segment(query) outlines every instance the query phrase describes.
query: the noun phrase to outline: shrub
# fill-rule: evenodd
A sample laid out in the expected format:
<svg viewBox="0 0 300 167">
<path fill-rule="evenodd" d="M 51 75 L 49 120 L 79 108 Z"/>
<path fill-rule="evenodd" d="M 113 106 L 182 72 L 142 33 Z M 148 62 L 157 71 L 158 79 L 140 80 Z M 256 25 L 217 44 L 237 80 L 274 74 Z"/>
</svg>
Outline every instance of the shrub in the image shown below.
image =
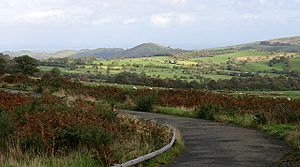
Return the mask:
<svg viewBox="0 0 300 167">
<path fill-rule="evenodd" d="M 267 123 L 267 118 L 265 114 L 261 112 L 254 115 L 254 120 L 256 124 L 259 124 L 263 125 Z"/>
<path fill-rule="evenodd" d="M 110 105 L 112 104 L 99 103 L 95 106 L 94 110 L 95 112 L 99 112 L 100 116 L 106 120 L 110 122 L 112 122 L 116 120 L 118 113 L 114 110 L 114 106 Z"/>
<path fill-rule="evenodd" d="M 41 138 L 38 134 L 33 134 L 35 135 L 25 137 L 20 139 L 19 143 L 20 145 L 20 149 L 21 147 L 22 152 L 25 152 L 33 154 L 37 154 L 42 155 L 45 148 L 43 144 L 43 142 Z"/>
<path fill-rule="evenodd" d="M 9 135 L 12 131 L 12 129 L 11 125 L 10 120 L 7 114 L 0 108 L 0 151 L 4 149 L 6 149 L 6 141 Z"/>
<path fill-rule="evenodd" d="M 272 108 L 272 116 L 274 120 L 274 122 L 279 123 L 290 123 L 299 122 L 299 118 L 298 113 L 293 112 L 289 107 L 287 104 L 283 103 L 278 103 L 280 104 L 275 104 Z"/>
<path fill-rule="evenodd" d="M 139 111 L 150 112 L 152 111 L 156 102 L 157 98 L 157 96 L 153 94 L 151 95 L 141 96 L 136 99 L 135 104 L 135 109 Z"/>
<path fill-rule="evenodd" d="M 209 104 L 203 104 L 205 105 L 201 105 L 195 108 L 195 111 L 198 118 L 210 120 L 214 120 L 214 116 L 216 112 L 217 113 L 221 111 L 221 107 L 219 105 Z"/>
</svg>

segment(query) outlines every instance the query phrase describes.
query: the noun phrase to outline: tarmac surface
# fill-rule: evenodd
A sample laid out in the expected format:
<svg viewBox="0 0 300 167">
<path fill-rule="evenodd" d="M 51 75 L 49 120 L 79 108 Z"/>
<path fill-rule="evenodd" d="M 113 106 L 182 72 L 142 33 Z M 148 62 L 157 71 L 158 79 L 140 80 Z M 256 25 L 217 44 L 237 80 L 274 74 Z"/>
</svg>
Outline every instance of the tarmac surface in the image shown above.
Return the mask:
<svg viewBox="0 0 300 167">
<path fill-rule="evenodd" d="M 183 153 L 173 162 L 166 166 L 171 167 L 246 167 L 273 167 L 278 165 L 277 163 L 284 154 L 291 150 L 289 146 L 282 140 L 270 136 L 256 130 L 238 127 L 238 126 L 197 119 L 181 117 L 177 117 L 153 113 L 126 111 L 128 113 L 147 119 L 155 120 L 160 123 L 168 124 L 178 128 L 184 140 L 185 146 Z"/>
</svg>

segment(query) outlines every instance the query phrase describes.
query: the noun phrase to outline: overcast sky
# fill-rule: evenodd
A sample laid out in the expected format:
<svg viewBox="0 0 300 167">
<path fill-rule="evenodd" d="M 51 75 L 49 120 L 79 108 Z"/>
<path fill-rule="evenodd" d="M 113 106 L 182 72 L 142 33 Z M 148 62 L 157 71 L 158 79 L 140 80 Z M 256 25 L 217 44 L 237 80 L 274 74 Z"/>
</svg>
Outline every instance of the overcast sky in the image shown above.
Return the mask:
<svg viewBox="0 0 300 167">
<path fill-rule="evenodd" d="M 0 0 L 0 50 L 48 50 L 71 49 L 93 48 L 106 47 L 117 47 L 128 48 L 144 42 L 153 42 L 177 48 L 192 49 L 197 49 L 222 46 L 272 38 L 289 36 L 300 35 L 300 0 L 188 0 Z"/>
</svg>

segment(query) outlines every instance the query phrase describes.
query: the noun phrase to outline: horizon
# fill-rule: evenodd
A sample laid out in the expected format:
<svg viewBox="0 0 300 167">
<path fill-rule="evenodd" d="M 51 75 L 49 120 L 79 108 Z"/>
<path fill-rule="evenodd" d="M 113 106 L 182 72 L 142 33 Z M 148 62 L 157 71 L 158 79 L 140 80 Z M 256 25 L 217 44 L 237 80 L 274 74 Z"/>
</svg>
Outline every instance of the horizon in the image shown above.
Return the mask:
<svg viewBox="0 0 300 167">
<path fill-rule="evenodd" d="M 213 0 L 209 2 L 202 0 L 157 0 L 153 1 L 147 0 L 124 0 L 104 1 L 90 0 L 88 2 L 81 0 L 72 1 L 68 0 L 63 0 L 58 2 L 53 0 L 46 0 L 42 2 L 35 0 L 22 1 L 16 0 L 4 0 L 0 5 L 0 32 L 3 40 L 0 40 L 0 51 L 19 51 L 52 52 L 64 50 L 73 50 L 107 48 L 119 48 L 128 49 L 143 43 L 151 42 L 166 46 L 188 50 L 196 50 L 221 47 L 277 38 L 295 36 L 299 36 L 300 19 L 300 0 L 291 0 L 283 2 L 279 0 L 255 0 L 250 2 L 246 2 L 242 0 L 226 0 L 221 2 L 217 0 Z"/>
<path fill-rule="evenodd" d="M 37 53 L 53 53 L 63 51 L 69 51 L 73 50 L 77 51 L 86 50 L 106 49 L 118 48 L 119 49 L 124 49 L 124 50 L 133 48 L 140 45 L 145 44 L 151 43 L 166 47 L 170 47 L 159 43 L 153 42 L 144 42 L 135 45 L 131 47 L 125 48 L 120 47 L 116 46 L 112 47 L 106 47 L 88 48 L 70 49 L 71 48 L 61 49 L 31 49 L 13 50 L 0 50 L 2 52 L 25 52 L 27 51 Z M 171 48 L 175 49 L 192 50 L 201 50 L 218 48 L 227 47 L 243 44 L 262 41 L 267 40 L 271 40 L 285 38 L 296 37 L 300 37 L 300 35 L 293 35 L 295 36 L 278 37 L 274 37 L 270 39 L 266 39 L 250 41 L 242 43 L 231 44 L 229 45 L 223 46 L 219 46 L 207 48 L 202 48 L 196 49 L 198 48 L 193 49 L 177 48 L 170 46 Z"/>
</svg>

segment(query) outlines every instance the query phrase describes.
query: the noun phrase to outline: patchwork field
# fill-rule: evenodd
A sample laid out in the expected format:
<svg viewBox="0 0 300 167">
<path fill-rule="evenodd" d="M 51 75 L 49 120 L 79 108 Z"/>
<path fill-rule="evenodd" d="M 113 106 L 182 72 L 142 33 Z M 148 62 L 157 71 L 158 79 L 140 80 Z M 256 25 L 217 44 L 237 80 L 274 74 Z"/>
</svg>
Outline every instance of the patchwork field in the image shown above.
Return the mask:
<svg viewBox="0 0 300 167">
<path fill-rule="evenodd" d="M 203 81 L 203 78 L 207 78 L 215 80 L 224 79 L 230 79 L 234 76 L 239 75 L 239 73 L 256 73 L 262 75 L 276 76 L 278 72 L 284 71 L 286 67 L 286 64 L 280 62 L 272 65 L 267 64 L 273 59 L 277 57 L 289 57 L 290 63 L 289 69 L 292 70 L 300 71 L 300 58 L 299 54 L 287 53 L 289 54 L 260 52 L 253 50 L 247 50 L 245 51 L 230 51 L 234 53 L 192 58 L 187 58 L 182 55 L 174 56 L 156 56 L 140 58 L 131 58 L 104 60 L 96 59 L 84 65 L 77 65 L 72 68 L 68 67 L 58 67 L 61 72 L 65 74 L 74 74 L 109 75 L 113 75 L 122 72 L 131 72 L 145 75 L 152 78 L 173 79 L 179 79 L 189 81 L 195 80 L 201 82 Z M 50 71 L 55 66 L 39 66 L 40 71 Z"/>
</svg>

